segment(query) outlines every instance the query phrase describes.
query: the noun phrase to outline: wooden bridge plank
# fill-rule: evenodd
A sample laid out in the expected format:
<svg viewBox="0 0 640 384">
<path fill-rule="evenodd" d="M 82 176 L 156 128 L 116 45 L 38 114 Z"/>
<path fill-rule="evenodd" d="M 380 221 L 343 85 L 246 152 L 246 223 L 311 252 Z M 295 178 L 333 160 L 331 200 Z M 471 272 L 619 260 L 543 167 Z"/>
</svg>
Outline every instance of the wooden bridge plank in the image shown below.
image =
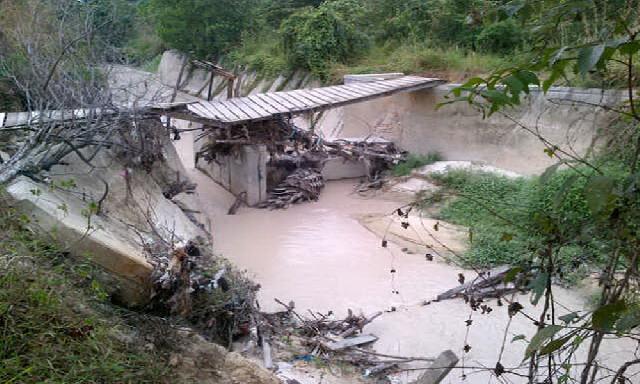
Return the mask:
<svg viewBox="0 0 640 384">
<path fill-rule="evenodd" d="M 212 103 L 211 102 L 212 106 L 224 114 L 227 120 L 226 122 L 233 122 L 235 121 L 242 120 L 242 118 L 236 114 L 230 109 L 225 101 L 217 101 L 219 102 Z"/>
<path fill-rule="evenodd" d="M 254 103 L 247 97 L 242 97 L 244 98 L 239 98 L 234 101 L 238 104 L 241 104 L 245 108 L 251 109 L 253 111 L 257 114 L 258 118 L 261 119 L 268 117 L 272 115 L 271 113 L 260 106 Z"/>
<path fill-rule="evenodd" d="M 247 112 L 236 106 L 235 102 L 234 104 L 234 99 L 227 99 L 223 104 L 226 108 L 230 110 L 233 114 L 237 116 L 237 121 L 247 120 L 251 120 L 252 116 Z"/>
<path fill-rule="evenodd" d="M 263 100 L 257 95 L 252 95 L 247 98 L 247 100 L 258 106 L 272 115 L 281 113 L 281 111 L 277 108 Z"/>
<path fill-rule="evenodd" d="M 308 90 L 305 90 L 305 92 L 316 99 L 323 100 L 322 104 L 332 103 L 333 102 L 333 98 L 321 92 L 318 92 L 317 89 L 312 89 Z"/>
<path fill-rule="evenodd" d="M 350 100 L 354 100 L 354 97 L 340 92 L 335 89 L 326 88 L 322 90 L 322 91 L 328 94 L 333 95 L 333 97 L 339 100 L 340 101 Z"/>
<path fill-rule="evenodd" d="M 364 96 L 369 94 L 363 93 L 358 93 L 349 89 L 349 88 L 343 85 L 344 86 L 337 86 L 325 88 L 325 89 L 329 90 L 333 90 L 342 94 L 348 95 L 349 96 L 354 99 L 357 99 Z"/>
<path fill-rule="evenodd" d="M 233 98 L 228 100 L 227 101 L 227 102 L 233 105 L 245 114 L 249 116 L 249 119 L 253 120 L 254 119 L 258 120 L 263 118 L 264 116 L 254 110 L 241 101 L 241 98 Z"/>
<path fill-rule="evenodd" d="M 308 109 L 313 107 L 313 104 L 309 103 L 294 96 L 289 93 L 291 92 L 281 92 L 279 93 L 275 93 L 279 96 L 289 101 L 293 104 L 300 109 Z"/>
<path fill-rule="evenodd" d="M 296 108 L 294 106 L 287 102 L 283 105 L 283 101 L 273 96 L 273 92 L 268 94 L 260 94 L 256 95 L 259 99 L 270 105 L 274 108 L 281 113 L 289 113 L 293 112 Z"/>
<path fill-rule="evenodd" d="M 291 93 L 295 95 L 310 101 L 314 106 L 320 106 L 325 104 L 328 102 L 326 99 L 314 94 L 309 90 L 296 90 Z"/>
<path fill-rule="evenodd" d="M 187 109 L 191 112 L 201 117 L 207 118 L 211 118 L 215 119 L 216 117 L 212 115 L 211 114 L 204 106 L 199 103 L 193 103 L 187 105 Z"/>
<path fill-rule="evenodd" d="M 340 95 L 339 95 L 334 92 L 330 91 L 327 89 L 318 90 L 320 94 L 321 93 L 325 95 L 327 95 L 327 97 L 331 97 L 334 101 L 332 104 L 340 103 L 345 101 L 348 100 L 352 100 L 355 98 L 351 97 L 347 97 Z"/>
<path fill-rule="evenodd" d="M 295 112 L 305 108 L 301 108 L 299 104 L 294 103 L 290 100 L 282 97 L 280 92 L 276 92 L 274 93 L 269 93 L 269 97 L 279 104 L 280 105 L 287 109 L 291 112 Z"/>
<path fill-rule="evenodd" d="M 226 119 L 223 113 L 217 109 L 213 103 L 209 102 L 201 102 L 203 103 L 199 103 L 200 108 L 204 109 L 208 114 L 214 116 L 216 120 L 225 121 Z"/>
<path fill-rule="evenodd" d="M 323 104 L 327 105 L 331 105 L 336 103 L 340 101 L 340 100 L 335 97 L 336 96 L 329 93 L 323 92 L 323 91 L 319 89 L 315 89 L 314 88 L 313 93 L 327 100 L 328 101 Z"/>
<path fill-rule="evenodd" d="M 347 91 L 358 95 L 359 96 L 371 96 L 372 92 L 373 91 L 367 91 L 357 87 L 350 85 L 343 85 L 342 88 L 343 89 Z"/>
</svg>

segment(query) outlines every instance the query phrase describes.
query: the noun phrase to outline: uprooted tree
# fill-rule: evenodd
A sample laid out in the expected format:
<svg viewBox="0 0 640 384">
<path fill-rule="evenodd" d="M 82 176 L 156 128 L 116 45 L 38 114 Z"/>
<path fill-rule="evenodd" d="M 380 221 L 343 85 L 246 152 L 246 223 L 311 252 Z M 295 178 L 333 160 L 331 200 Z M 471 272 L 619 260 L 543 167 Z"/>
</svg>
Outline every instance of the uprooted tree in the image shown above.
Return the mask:
<svg viewBox="0 0 640 384">
<path fill-rule="evenodd" d="M 0 165 L 0 184 L 4 184 L 21 174 L 34 178 L 72 154 L 91 167 L 95 157 L 104 149 L 112 149 L 129 158 L 132 166 L 149 167 L 158 153 L 151 143 L 159 124 L 159 118 L 146 115 L 135 105 L 125 105 L 117 99 L 126 91 L 111 85 L 108 80 L 109 69 L 105 64 L 112 55 L 113 47 L 104 37 L 116 19 L 108 17 L 109 8 L 101 4 L 56 0 L 48 1 L 0 2 L 0 75 L 12 87 L 23 105 L 22 111 L 31 112 L 30 118 L 21 123 L 0 129 L 1 146 Z"/>
</svg>

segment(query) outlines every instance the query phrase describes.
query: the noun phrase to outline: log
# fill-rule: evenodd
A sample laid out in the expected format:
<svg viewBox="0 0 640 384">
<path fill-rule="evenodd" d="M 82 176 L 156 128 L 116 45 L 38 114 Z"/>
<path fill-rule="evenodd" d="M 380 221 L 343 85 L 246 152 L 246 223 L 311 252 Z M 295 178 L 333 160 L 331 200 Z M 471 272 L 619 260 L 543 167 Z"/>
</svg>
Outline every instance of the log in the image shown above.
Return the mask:
<svg viewBox="0 0 640 384">
<path fill-rule="evenodd" d="M 441 353 L 432 364 L 430 368 L 411 384 L 440 384 L 442 381 L 456 365 L 459 360 L 455 353 L 450 350 L 448 350 Z"/>
<path fill-rule="evenodd" d="M 511 268 L 508 266 L 501 266 L 484 273 L 483 275 L 478 277 L 459 286 L 451 289 L 437 296 L 437 301 L 451 299 L 459 297 L 467 293 L 472 294 L 475 292 L 484 294 L 485 295 L 489 293 L 493 290 L 504 292 L 516 289 L 515 284 L 504 284 L 504 277 Z"/>
<path fill-rule="evenodd" d="M 377 341 L 379 339 L 373 335 L 362 335 L 356 337 L 348 338 L 323 344 L 324 347 L 332 351 L 337 351 L 346 349 L 352 347 L 370 343 Z"/>
</svg>

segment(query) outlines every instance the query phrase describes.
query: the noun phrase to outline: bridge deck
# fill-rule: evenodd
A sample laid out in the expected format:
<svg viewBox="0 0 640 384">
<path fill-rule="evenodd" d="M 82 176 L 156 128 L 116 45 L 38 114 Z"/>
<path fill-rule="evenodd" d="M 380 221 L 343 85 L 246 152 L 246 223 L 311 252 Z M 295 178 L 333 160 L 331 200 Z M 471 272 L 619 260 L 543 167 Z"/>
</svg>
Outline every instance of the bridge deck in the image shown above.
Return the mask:
<svg viewBox="0 0 640 384">
<path fill-rule="evenodd" d="M 279 116 L 293 116 L 311 112 L 316 112 L 403 92 L 407 92 L 434 87 L 444 83 L 444 80 L 414 76 L 405 76 L 394 79 L 369 82 L 361 82 L 344 85 L 260 94 L 245 97 L 216 101 L 201 101 L 185 103 L 166 104 L 157 108 L 186 119 L 190 115 L 200 122 L 217 126 L 239 125 L 257 121 L 269 120 Z"/>
<path fill-rule="evenodd" d="M 443 84 L 444 80 L 414 76 L 404 76 L 393 79 L 368 82 L 357 82 L 346 85 L 259 94 L 238 98 L 215 101 L 203 101 L 162 104 L 150 106 L 151 111 L 201 123 L 211 126 L 225 127 L 272 119 L 283 116 L 294 116 L 311 112 L 317 112 L 403 92 L 407 92 L 430 88 Z M 66 121 L 81 120 L 93 112 L 86 110 L 75 110 L 71 111 L 63 111 L 0 113 L 0 128 L 16 127 L 43 121 Z"/>
</svg>

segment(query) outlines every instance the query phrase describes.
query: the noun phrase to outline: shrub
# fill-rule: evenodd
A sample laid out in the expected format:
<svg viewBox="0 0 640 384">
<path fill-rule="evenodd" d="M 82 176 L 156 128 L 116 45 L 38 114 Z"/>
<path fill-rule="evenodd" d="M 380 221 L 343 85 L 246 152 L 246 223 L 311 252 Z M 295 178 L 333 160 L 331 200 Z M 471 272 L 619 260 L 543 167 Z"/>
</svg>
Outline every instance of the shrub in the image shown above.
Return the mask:
<svg viewBox="0 0 640 384">
<path fill-rule="evenodd" d="M 588 203 L 588 189 L 595 172 L 589 169 L 580 168 L 581 176 L 572 170 L 563 170 L 542 179 L 511 179 L 487 173 L 472 173 L 465 171 L 454 171 L 441 175 L 432 175 L 434 181 L 453 193 L 456 197 L 449 201 L 440 212 L 440 219 L 471 228 L 471 246 L 466 255 L 468 264 L 490 266 L 507 263 L 512 264 L 522 263 L 535 257 L 531 250 L 539 248 L 542 237 L 551 228 L 564 245 L 558 253 L 558 268 L 567 276 L 577 269 L 600 263 L 605 250 L 610 244 L 605 240 Z M 606 175 L 618 181 L 623 173 L 619 167 L 609 165 L 604 170 Z"/>
<path fill-rule="evenodd" d="M 148 8 L 153 16 L 157 31 L 160 37 L 168 46 L 193 55 L 199 58 L 218 58 L 232 47 L 240 42 L 241 34 L 247 27 L 253 3 L 251 0 L 219 0 L 214 3 L 208 0 L 150 0 Z"/>
<path fill-rule="evenodd" d="M 344 63 L 360 54 L 368 45 L 368 38 L 352 25 L 346 22 L 329 6 L 322 6 L 316 9 L 307 8 L 292 15 L 282 23 L 281 30 L 285 52 L 291 64 L 295 67 L 309 70 L 322 79 L 327 79 L 330 62 L 339 62 Z"/>
<path fill-rule="evenodd" d="M 442 160 L 441 154 L 433 152 L 426 155 L 417 155 L 413 154 L 409 155 L 407 159 L 394 167 L 392 171 L 394 176 L 406 176 L 410 174 L 413 169 L 419 168 Z"/>
<path fill-rule="evenodd" d="M 506 54 L 511 53 L 523 44 L 525 40 L 525 34 L 521 26 L 520 26 L 512 19 L 508 19 L 488 25 L 480 32 L 476 40 L 478 49 L 484 51 L 493 53 Z"/>
</svg>

